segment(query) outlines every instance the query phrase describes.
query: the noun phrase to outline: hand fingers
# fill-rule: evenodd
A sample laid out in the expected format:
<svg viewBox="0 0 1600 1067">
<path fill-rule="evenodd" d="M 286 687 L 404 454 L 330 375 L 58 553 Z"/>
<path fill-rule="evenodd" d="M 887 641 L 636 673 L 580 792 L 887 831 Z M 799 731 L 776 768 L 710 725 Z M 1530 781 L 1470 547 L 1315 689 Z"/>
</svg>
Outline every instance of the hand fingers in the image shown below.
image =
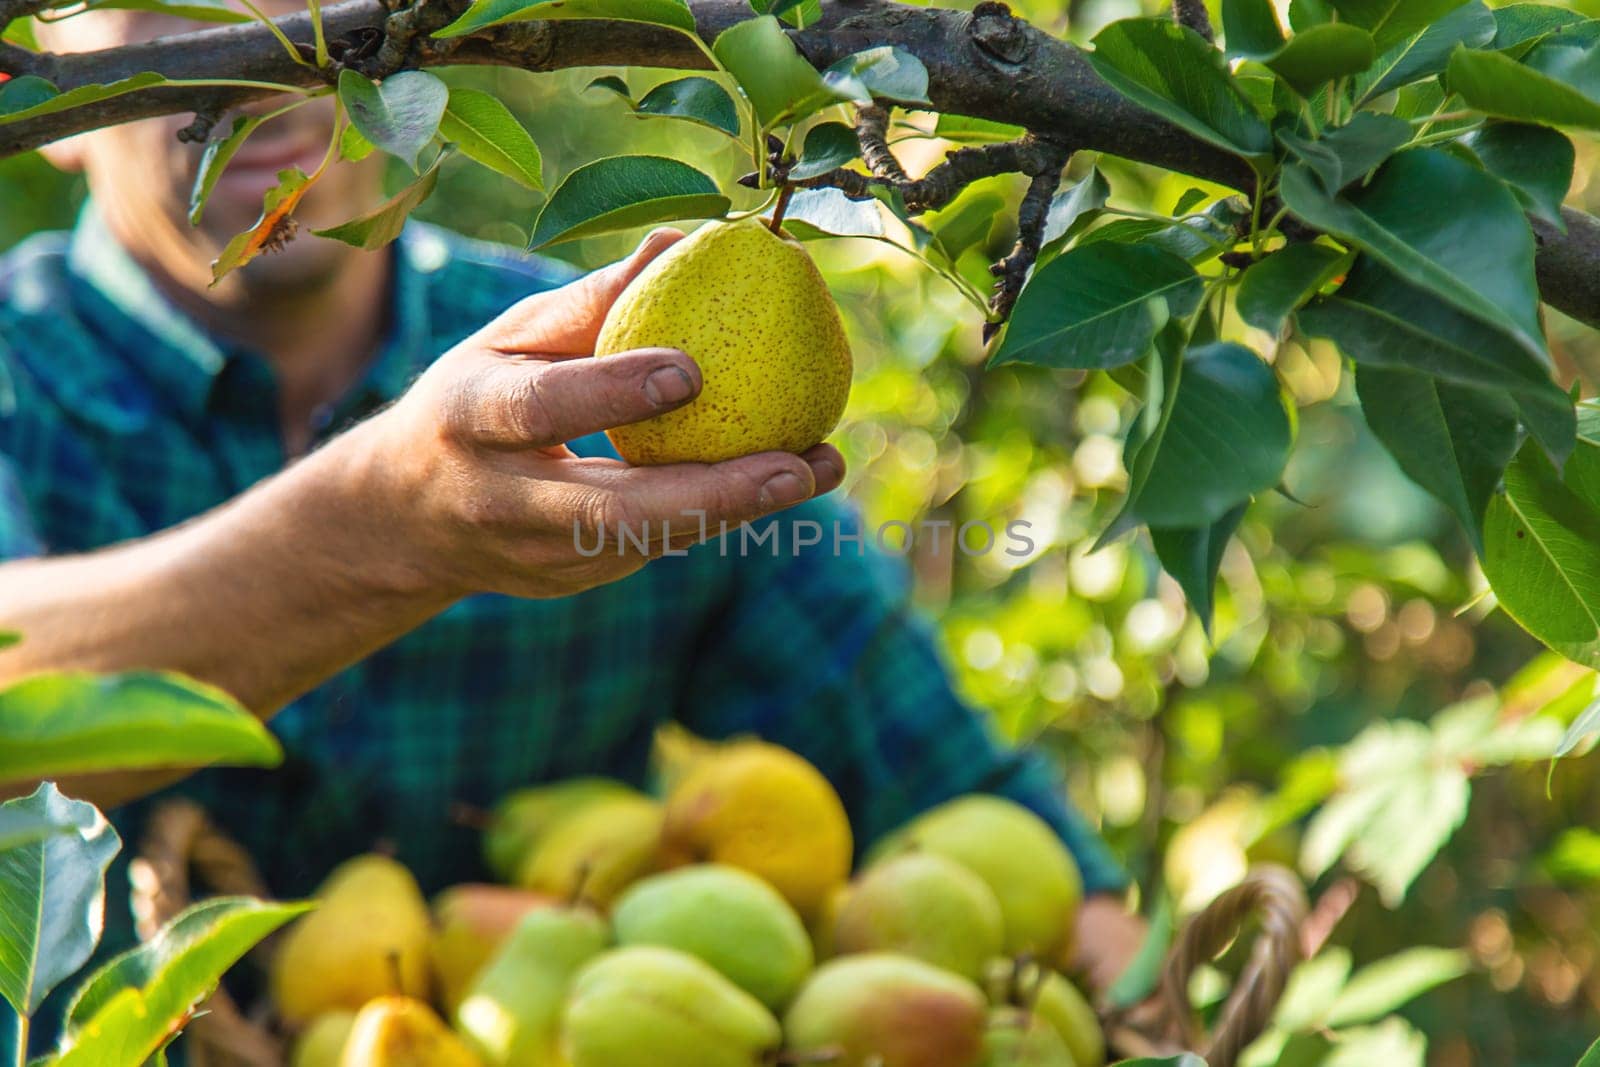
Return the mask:
<svg viewBox="0 0 1600 1067">
<path fill-rule="evenodd" d="M 699 369 L 689 357 L 676 349 L 654 348 L 622 353 L 602 359 L 575 360 L 550 364 L 516 359 L 486 357 L 481 371 L 458 379 L 445 406 L 445 422 L 459 438 L 478 446 L 499 449 L 533 449 L 557 446 L 573 439 L 670 411 L 699 394 L 702 382 Z"/>
<path fill-rule="evenodd" d="M 492 321 L 477 336 L 481 343 L 505 354 L 534 354 L 551 357 L 590 355 L 607 312 L 623 290 L 651 260 L 684 236 L 681 231 L 666 228 L 652 231 L 629 257 L 590 273 L 566 286 L 527 297 Z"/>
</svg>

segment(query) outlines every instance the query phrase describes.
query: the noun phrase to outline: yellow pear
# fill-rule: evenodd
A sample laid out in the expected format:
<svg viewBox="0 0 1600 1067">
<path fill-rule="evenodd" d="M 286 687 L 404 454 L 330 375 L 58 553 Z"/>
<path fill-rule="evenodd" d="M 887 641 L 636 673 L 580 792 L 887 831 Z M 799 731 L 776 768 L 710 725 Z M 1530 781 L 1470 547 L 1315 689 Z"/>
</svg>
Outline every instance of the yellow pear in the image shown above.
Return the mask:
<svg viewBox="0 0 1600 1067">
<path fill-rule="evenodd" d="M 580 900 L 605 909 L 622 890 L 654 868 L 661 833 L 662 805 L 640 794 L 610 797 L 593 802 L 553 827 L 526 858 L 516 878 L 520 887 L 569 901 Z"/>
<path fill-rule="evenodd" d="M 848 876 L 852 857 L 852 835 L 846 812 L 831 784 L 806 760 L 782 747 L 758 741 L 740 741 L 726 745 L 697 764 L 668 796 L 662 835 L 662 862 L 668 867 L 708 861 L 742 868 L 768 881 L 805 919 L 813 919 Z"/>
<path fill-rule="evenodd" d="M 556 904 L 555 898 L 511 887 L 483 884 L 463 884 L 449 888 L 438 895 L 433 902 L 434 931 L 431 940 L 430 953 L 438 999 L 446 1014 L 453 1013 L 474 978 L 515 928 L 522 917 L 531 910 Z"/>
<path fill-rule="evenodd" d="M 356 1015 L 353 1028 L 345 1045 L 340 1067 L 481 1067 L 480 1061 L 427 1004 L 407 996 L 384 996 L 372 1000 Z"/>
<path fill-rule="evenodd" d="M 698 363 L 704 384 L 698 397 L 680 409 L 609 431 L 612 442 L 629 463 L 715 462 L 766 450 L 803 451 L 820 442 L 839 422 L 849 391 L 853 363 L 837 307 L 808 253 L 795 240 L 773 233 L 763 221 L 751 218 L 735 222 L 710 222 L 657 257 L 627 286 L 608 313 L 594 351 L 601 357 L 637 348 L 663 346 L 681 349 Z"/>
<path fill-rule="evenodd" d="M 355 1021 L 355 1012 L 340 1010 L 325 1013 L 317 1017 L 295 1040 L 290 1061 L 290 1067 L 340 1067 L 343 1053 Z"/>
<path fill-rule="evenodd" d="M 639 796 L 639 792 L 619 781 L 597 777 L 579 777 L 519 789 L 506 795 L 497 805 L 483 835 L 485 861 L 497 880 L 511 881 L 538 843 L 558 824 L 597 801 L 618 796 Z"/>
<path fill-rule="evenodd" d="M 291 1025 L 303 1024 L 325 1012 L 340 1009 L 356 1011 L 372 999 L 392 993 L 426 998 L 429 991 L 429 947 L 431 928 L 428 906 L 413 876 L 403 865 L 388 857 L 374 854 L 355 857 L 336 868 L 316 893 L 321 905 L 289 929 L 274 958 L 271 977 L 272 995 L 281 1017 Z"/>
</svg>

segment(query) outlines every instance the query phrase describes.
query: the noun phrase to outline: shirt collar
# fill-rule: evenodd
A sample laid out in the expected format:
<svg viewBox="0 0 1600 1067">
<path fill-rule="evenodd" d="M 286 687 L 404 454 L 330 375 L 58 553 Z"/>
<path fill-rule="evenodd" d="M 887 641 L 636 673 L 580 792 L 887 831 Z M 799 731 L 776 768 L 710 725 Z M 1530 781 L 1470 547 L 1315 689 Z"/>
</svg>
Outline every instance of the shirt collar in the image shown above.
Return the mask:
<svg viewBox="0 0 1600 1067">
<path fill-rule="evenodd" d="M 108 338 L 186 414 L 197 417 L 204 414 L 217 380 L 231 360 L 247 354 L 210 336 L 175 306 L 115 239 L 93 200 L 87 202 L 73 231 L 68 256 L 69 269 L 83 282 L 83 312 L 98 320 Z M 347 399 L 365 392 L 381 403 L 398 397 L 432 359 L 429 280 L 450 258 L 450 248 L 443 235 L 428 227 L 408 225 L 393 247 L 395 268 L 390 289 L 388 327 L 379 351 Z"/>
</svg>

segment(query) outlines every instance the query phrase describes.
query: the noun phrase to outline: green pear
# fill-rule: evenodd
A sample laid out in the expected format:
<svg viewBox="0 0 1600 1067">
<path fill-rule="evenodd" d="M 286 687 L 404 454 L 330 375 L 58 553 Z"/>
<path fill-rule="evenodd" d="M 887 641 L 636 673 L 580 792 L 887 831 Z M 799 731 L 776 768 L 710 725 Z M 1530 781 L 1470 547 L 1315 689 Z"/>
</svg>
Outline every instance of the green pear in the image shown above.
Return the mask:
<svg viewBox="0 0 1600 1067">
<path fill-rule="evenodd" d="M 783 1041 L 779 1023 L 764 1006 L 703 961 L 674 949 L 651 946 L 633 946 L 616 949 L 595 959 L 575 978 L 562 1022 L 562 1050 L 572 1067 L 761 1067 Z"/>
<path fill-rule="evenodd" d="M 540 840 L 526 859 L 515 880 L 522 888 L 568 900 L 580 899 L 606 909 L 622 890 L 654 868 L 661 835 L 662 806 L 644 795 L 627 795 L 598 799 L 557 824 Z"/>
<path fill-rule="evenodd" d="M 840 957 L 818 968 L 791 1004 L 783 1019 L 789 1049 L 798 1054 L 821 1056 L 834 1051 L 834 1067 L 972 1067 L 979 1062 L 989 1008 L 980 989 L 971 981 L 911 957 L 886 952 Z"/>
<path fill-rule="evenodd" d="M 294 1042 L 289 1067 L 340 1067 L 344 1048 L 353 1029 L 356 1016 L 354 1012 L 338 1010 L 318 1015 L 301 1033 Z"/>
<path fill-rule="evenodd" d="M 487 866 L 499 881 L 511 882 L 539 841 L 558 823 L 597 800 L 620 796 L 639 796 L 637 791 L 618 781 L 596 777 L 581 777 L 520 789 L 506 795 L 496 807 L 484 836 L 484 853 Z"/>
<path fill-rule="evenodd" d="M 1073 1057 L 1076 1067 L 1103 1067 L 1106 1057 L 1105 1039 L 1097 1014 L 1076 987 L 1060 974 L 1050 971 L 1039 982 L 1032 1006 L 1033 1013 L 1046 1020 L 1060 1034 Z"/>
<path fill-rule="evenodd" d="M 356 1014 L 350 1035 L 344 1046 L 340 1067 L 481 1067 L 480 1061 L 426 1003 L 407 996 L 384 996 L 372 1000 Z"/>
<path fill-rule="evenodd" d="M 371 999 L 398 992 L 425 999 L 429 990 L 429 944 L 432 924 L 427 904 L 413 876 L 404 866 L 389 857 L 373 854 L 354 858 L 336 867 L 316 893 L 320 906 L 289 928 L 273 959 L 270 990 L 279 1015 L 292 1026 L 304 1024 L 324 1012 L 341 1009 L 358 1012 Z"/>
<path fill-rule="evenodd" d="M 596 341 L 595 356 L 603 357 L 633 349 L 661 346 L 681 349 L 697 362 L 702 378 L 702 391 L 692 402 L 671 412 L 610 430 L 609 436 L 622 457 L 634 464 L 720 461 L 770 449 L 800 453 L 821 441 L 837 424 L 848 398 L 853 364 L 839 312 L 808 252 L 796 241 L 774 233 L 758 218 L 733 222 L 710 222 L 657 257 L 625 288 L 611 308 Z"/>
<path fill-rule="evenodd" d="M 479 973 L 455 1012 L 456 1027 L 489 1067 L 565 1067 L 558 1048 L 561 1010 L 572 978 L 585 964 L 605 950 L 611 934 L 604 918 L 586 907 L 549 907 L 528 912 Z"/>
<path fill-rule="evenodd" d="M 999 903 L 990 887 L 974 873 L 955 861 L 929 852 L 914 852 L 892 857 L 869 867 L 850 887 L 839 908 L 833 928 L 833 948 L 839 954 L 885 951 L 904 953 L 977 981 L 982 976 L 985 964 L 1002 950 L 1004 929 Z"/>
<path fill-rule="evenodd" d="M 983 1041 L 982 1067 L 1078 1067 L 1063 1039 L 1051 1025 L 1039 1016 L 1021 1009 L 1005 1007 L 997 1009 L 991 1013 Z"/>
<path fill-rule="evenodd" d="M 999 904 L 1004 926 L 1003 952 L 1013 955 L 1027 953 L 1054 959 L 1069 937 L 1082 895 L 1081 876 L 1073 859 L 1052 828 L 1033 812 L 1010 800 L 992 795 L 973 794 L 956 798 L 925 813 L 892 834 L 873 851 L 874 860 L 914 850 L 944 856 L 966 866 L 989 886 Z"/>
<path fill-rule="evenodd" d="M 461 884 L 445 890 L 434 899 L 432 909 L 434 929 L 430 945 L 430 954 L 438 999 L 447 1014 L 453 1014 L 474 978 L 528 911 L 560 903 L 550 897 L 510 887 L 484 884 Z"/>
</svg>

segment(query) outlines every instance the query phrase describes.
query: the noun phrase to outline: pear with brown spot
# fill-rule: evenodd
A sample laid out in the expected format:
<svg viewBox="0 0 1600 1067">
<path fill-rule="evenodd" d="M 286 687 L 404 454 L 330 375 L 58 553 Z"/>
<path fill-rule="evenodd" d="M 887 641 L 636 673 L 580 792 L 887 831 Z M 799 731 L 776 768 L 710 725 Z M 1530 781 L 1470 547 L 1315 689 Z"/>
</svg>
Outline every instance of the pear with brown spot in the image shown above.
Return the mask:
<svg viewBox="0 0 1600 1067">
<path fill-rule="evenodd" d="M 770 449 L 800 453 L 821 442 L 841 418 L 849 392 L 853 364 L 837 307 L 809 254 L 793 239 L 773 233 L 764 222 L 753 217 L 733 222 L 710 222 L 657 257 L 627 286 L 610 310 L 598 338 L 595 354 L 602 357 L 644 347 L 671 347 L 684 351 L 698 363 L 704 383 L 700 395 L 681 409 L 609 431 L 614 446 L 629 463 L 716 462 Z"/>
</svg>

